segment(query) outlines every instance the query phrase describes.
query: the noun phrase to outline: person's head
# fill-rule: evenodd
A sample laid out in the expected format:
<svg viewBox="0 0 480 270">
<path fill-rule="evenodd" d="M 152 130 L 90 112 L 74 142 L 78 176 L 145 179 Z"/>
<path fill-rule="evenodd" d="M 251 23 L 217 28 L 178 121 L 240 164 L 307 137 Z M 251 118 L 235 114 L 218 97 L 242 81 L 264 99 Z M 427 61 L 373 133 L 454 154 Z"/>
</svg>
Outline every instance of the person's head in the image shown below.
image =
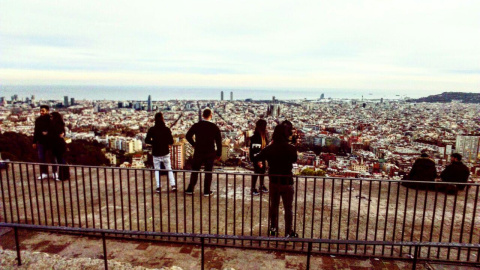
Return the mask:
<svg viewBox="0 0 480 270">
<path fill-rule="evenodd" d="M 45 105 L 41 105 L 40 108 L 40 113 L 42 116 L 48 114 L 49 112 L 49 106 Z"/>
<path fill-rule="evenodd" d="M 421 156 L 423 158 L 428 158 L 429 157 L 427 153 L 422 153 Z"/>
<path fill-rule="evenodd" d="M 261 134 L 263 136 L 267 135 L 266 134 L 267 122 L 263 119 L 259 119 L 256 123 L 255 132 L 257 132 Z"/>
<path fill-rule="evenodd" d="M 165 126 L 164 118 L 162 113 L 161 112 L 157 112 L 155 115 L 155 125 L 161 126 Z"/>
<path fill-rule="evenodd" d="M 290 121 L 286 120 L 284 120 L 280 125 L 284 126 L 285 135 L 287 138 L 293 135 L 293 125 Z"/>
<path fill-rule="evenodd" d="M 285 132 L 285 126 L 284 126 L 281 124 L 280 124 L 275 127 L 272 137 L 273 142 L 276 143 L 283 142 L 287 141 L 287 138 Z"/>
<path fill-rule="evenodd" d="M 451 160 L 453 162 L 460 162 L 462 159 L 462 155 L 458 153 L 454 153 L 453 155 L 452 153 Z"/>
<path fill-rule="evenodd" d="M 202 115 L 205 120 L 210 120 L 212 117 L 212 112 L 211 110 L 207 108 L 207 109 L 204 110 Z"/>
<path fill-rule="evenodd" d="M 51 115 L 51 119 L 53 123 L 63 123 L 63 119 L 60 113 L 58 112 L 53 112 L 49 115 Z"/>
</svg>

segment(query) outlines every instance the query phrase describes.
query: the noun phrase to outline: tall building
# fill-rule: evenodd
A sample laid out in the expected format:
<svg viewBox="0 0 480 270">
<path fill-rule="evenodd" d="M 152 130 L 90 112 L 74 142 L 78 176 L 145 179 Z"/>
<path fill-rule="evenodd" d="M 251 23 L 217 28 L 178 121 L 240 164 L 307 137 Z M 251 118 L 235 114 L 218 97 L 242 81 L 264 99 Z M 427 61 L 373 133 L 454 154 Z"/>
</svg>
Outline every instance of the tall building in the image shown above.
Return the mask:
<svg viewBox="0 0 480 270">
<path fill-rule="evenodd" d="M 462 155 L 464 160 L 467 161 L 471 162 L 475 162 L 479 161 L 480 147 L 480 135 L 457 135 L 456 142 L 456 152 Z"/>
<path fill-rule="evenodd" d="M 152 111 L 152 107 L 151 96 L 150 94 L 148 97 L 148 109 L 147 109 L 149 112 Z"/>
<path fill-rule="evenodd" d="M 64 107 L 68 107 L 69 106 L 68 97 L 69 96 L 64 96 L 64 105 L 63 103 Z"/>
<path fill-rule="evenodd" d="M 76 105 L 75 104 L 75 99 L 72 97 L 70 100 L 70 106 Z"/>
<path fill-rule="evenodd" d="M 233 92 L 230 92 L 230 101 L 233 101 Z"/>
<path fill-rule="evenodd" d="M 322 93 L 320 97 L 320 99 L 324 99 L 324 93 Z"/>
<path fill-rule="evenodd" d="M 221 101 L 225 100 L 224 99 L 224 93 L 225 92 L 221 91 Z"/>
<path fill-rule="evenodd" d="M 184 168 L 185 162 L 185 143 L 183 142 L 178 142 L 171 145 L 169 146 L 171 155 L 170 155 L 172 167 L 172 169 L 180 170 Z"/>
</svg>

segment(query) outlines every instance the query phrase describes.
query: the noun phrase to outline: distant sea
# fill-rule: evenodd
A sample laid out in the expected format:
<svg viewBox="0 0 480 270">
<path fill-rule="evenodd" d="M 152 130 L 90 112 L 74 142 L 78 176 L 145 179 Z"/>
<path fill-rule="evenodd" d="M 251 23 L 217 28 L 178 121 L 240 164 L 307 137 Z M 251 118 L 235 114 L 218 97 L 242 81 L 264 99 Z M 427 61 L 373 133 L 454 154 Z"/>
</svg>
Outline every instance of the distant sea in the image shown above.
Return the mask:
<svg viewBox="0 0 480 270">
<path fill-rule="evenodd" d="M 77 86 L 41 85 L 0 85 L 0 97 L 4 97 L 8 100 L 16 93 L 21 100 L 34 95 L 36 100 L 63 100 L 64 96 L 78 100 L 146 100 L 150 94 L 153 100 L 220 100 L 222 90 L 224 93 L 224 100 L 230 100 L 230 93 L 233 92 L 233 100 L 240 100 L 251 99 L 256 100 L 271 100 L 274 95 L 277 100 L 319 99 L 323 93 L 325 98 L 342 99 L 364 99 L 402 99 L 406 97 L 405 93 L 392 91 L 366 90 L 317 89 L 319 90 L 282 89 L 212 88 L 176 87 L 146 86 L 89 86 L 81 85 Z M 425 92 L 420 96 L 418 92 L 409 92 L 408 97 L 415 98 L 425 96 Z"/>
</svg>

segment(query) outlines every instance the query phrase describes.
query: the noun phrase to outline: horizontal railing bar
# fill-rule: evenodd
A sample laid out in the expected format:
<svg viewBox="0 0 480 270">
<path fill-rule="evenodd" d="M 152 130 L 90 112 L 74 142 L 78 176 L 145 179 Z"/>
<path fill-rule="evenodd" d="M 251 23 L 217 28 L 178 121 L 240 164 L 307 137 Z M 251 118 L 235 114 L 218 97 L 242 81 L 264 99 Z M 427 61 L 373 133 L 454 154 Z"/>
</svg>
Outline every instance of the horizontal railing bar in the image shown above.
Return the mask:
<svg viewBox="0 0 480 270">
<path fill-rule="evenodd" d="M 371 245 L 402 246 L 443 247 L 474 248 L 480 248 L 480 244 L 455 243 L 435 242 L 415 242 L 405 241 L 401 242 L 383 241 L 342 240 L 338 239 L 311 239 L 297 238 L 275 237 L 249 236 L 236 236 L 228 235 L 206 234 L 184 233 L 153 232 L 141 231 L 120 230 L 106 229 L 78 228 L 59 226 L 48 226 L 0 222 L 0 227 L 6 227 L 26 229 L 39 230 L 59 231 L 83 233 L 100 233 L 113 234 L 136 235 L 168 237 L 178 237 L 201 238 L 219 239 L 238 240 L 269 241 L 309 243 L 334 244 Z"/>
</svg>

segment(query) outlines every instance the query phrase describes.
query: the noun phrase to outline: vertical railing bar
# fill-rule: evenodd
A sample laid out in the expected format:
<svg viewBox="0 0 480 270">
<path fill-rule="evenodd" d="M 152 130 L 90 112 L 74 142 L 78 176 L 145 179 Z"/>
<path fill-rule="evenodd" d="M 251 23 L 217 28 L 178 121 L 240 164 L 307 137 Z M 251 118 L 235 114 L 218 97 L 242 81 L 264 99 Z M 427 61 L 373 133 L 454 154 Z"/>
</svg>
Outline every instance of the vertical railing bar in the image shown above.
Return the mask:
<svg viewBox="0 0 480 270">
<path fill-rule="evenodd" d="M 414 252 L 415 252 L 413 260 L 413 264 L 412 269 L 414 270 L 416 269 L 417 259 L 418 259 L 419 245 L 415 245 L 415 247 Z"/>
<path fill-rule="evenodd" d="M 204 241 L 205 243 L 204 239 L 205 241 L 204 237 L 201 237 L 201 269 L 204 270 L 204 260 L 205 262 L 204 253 L 204 248 L 205 244 Z"/>
<path fill-rule="evenodd" d="M 406 189 L 405 198 L 404 212 L 403 219 L 402 232 L 401 239 L 402 243 L 404 241 L 405 231 L 406 218 L 407 214 L 408 205 L 408 201 L 409 195 L 408 197 L 409 189 L 409 188 Z M 400 256 L 402 256 L 403 252 L 403 248 L 404 247 L 400 246 Z"/>
<path fill-rule="evenodd" d="M 234 179 L 234 183 L 233 187 L 234 191 L 233 204 L 234 204 L 233 209 L 233 235 L 235 235 L 237 234 L 236 229 L 236 193 L 237 179 L 236 174 L 233 175 Z M 237 244 L 236 243 L 235 238 L 233 241 L 233 245 Z"/>
<path fill-rule="evenodd" d="M 114 229 L 117 230 L 117 218 L 116 201 L 116 193 L 115 188 L 116 190 L 115 177 L 115 170 L 116 169 L 112 168 L 112 182 L 111 187 L 112 185 L 111 191 L 112 189 L 113 206 L 114 222 Z M 118 171 L 120 175 L 121 173 L 120 169 L 119 168 Z"/>
<path fill-rule="evenodd" d="M 41 187 L 41 192 L 43 204 L 44 213 L 44 217 L 45 225 L 48 225 L 48 222 L 47 217 L 48 219 L 47 210 L 45 195 L 44 180 L 42 177 L 42 180 L 39 180 L 42 182 Z M 9 194 L 10 196 L 10 189 L 8 185 Z M 12 216 L 12 220 L 13 222 L 13 218 Z M 42 175 L 42 173 L 39 174 Z M 7 172 L 8 174 L 8 169 Z M 8 181 L 7 184 L 9 183 Z M 40 223 L 42 226 L 41 222 Z M 8 178 L 8 175 L 7 176 Z M 11 205 L 11 202 L 10 203 Z"/>
<path fill-rule="evenodd" d="M 74 207 L 72 189 L 72 184 L 70 180 L 68 182 L 70 205 L 71 219 L 71 221 L 72 227 L 75 223 Z M 75 175 L 78 167 L 74 167 Z"/>
<path fill-rule="evenodd" d="M 125 216 L 124 212 L 123 195 L 123 190 L 124 192 L 123 185 L 123 181 L 122 177 L 123 173 L 121 169 L 119 169 L 119 175 L 120 189 L 119 193 L 120 197 L 121 215 L 122 226 L 122 230 L 125 230 Z M 126 172 L 127 176 L 127 181 L 131 172 L 127 169 L 123 170 Z"/>
<path fill-rule="evenodd" d="M 35 224 L 35 217 L 33 209 L 33 204 L 31 188 L 30 173 L 30 171 L 28 165 L 30 164 L 25 164 L 26 170 L 26 172 L 28 184 L 27 183 L 29 197 L 30 209 L 30 213 L 32 221 L 32 224 Z M 0 177 L 0 183 L 2 180 L 0 175 Z M 35 182 L 35 179 L 32 181 Z"/>
<path fill-rule="evenodd" d="M 50 181 L 47 180 L 48 192 L 48 197 L 51 219 L 51 225 L 54 225 L 54 218 L 55 220 L 54 213 L 53 209 L 54 210 L 52 198 L 53 197 L 51 187 Z M 54 185 L 56 184 L 54 179 Z M 16 196 L 16 191 L 15 193 L 15 198 Z M 15 188 L 15 185 L 14 186 Z M 48 223 L 47 224 L 48 226 Z"/>
<path fill-rule="evenodd" d="M 171 205 L 170 196 L 170 185 L 168 177 L 168 171 L 164 171 L 167 175 L 166 187 L 167 195 L 167 231 L 170 232 L 171 232 L 171 214 L 170 203 Z M 170 237 L 166 238 L 169 240 L 170 240 Z"/>
<path fill-rule="evenodd" d="M 184 233 L 188 232 L 187 231 L 187 222 L 186 224 L 187 216 L 186 198 L 187 195 L 184 193 L 183 199 L 184 219 Z M 185 189 L 186 184 L 185 179 L 186 181 L 186 174 L 184 170 L 183 172 L 183 188 Z M 184 240 L 186 241 L 186 236 Z"/>
<path fill-rule="evenodd" d="M 154 201 L 155 186 L 153 178 L 154 178 L 155 171 L 150 170 L 150 194 L 151 200 L 152 222 L 152 231 L 155 232 L 155 199 Z M 152 237 L 155 238 L 155 236 Z M 145 188 L 144 190 L 146 190 Z"/>
<path fill-rule="evenodd" d="M 67 203 L 65 191 L 65 185 L 66 187 L 65 181 L 62 181 L 62 196 L 63 202 L 64 220 L 65 226 L 68 226 L 68 220 L 67 207 Z"/>
<path fill-rule="evenodd" d="M 159 180 L 160 184 L 159 189 L 160 187 L 159 198 L 159 207 L 160 225 L 160 231 L 163 232 L 164 232 L 163 225 L 163 212 L 164 214 L 163 208 L 162 187 L 161 182 L 161 178 L 160 173 L 158 170 L 156 173 L 158 172 Z M 193 203 L 193 195 L 192 197 L 192 205 Z M 161 237 L 162 239 L 164 238 L 162 237 Z M 152 189 L 153 191 L 153 188 Z"/>
<path fill-rule="evenodd" d="M 105 180 L 104 178 L 105 194 L 105 206 L 107 218 L 107 228 L 110 229 L 110 216 L 108 195 L 108 191 L 109 191 L 107 183 L 108 183 L 108 179 L 107 174 L 108 176 L 107 170 L 108 169 L 104 168 L 104 174 Z M 112 171 L 114 170 L 112 169 L 111 169 Z"/>
<path fill-rule="evenodd" d="M 376 215 L 375 222 L 374 237 L 374 241 L 377 241 L 377 233 L 379 220 L 380 210 L 381 195 L 382 183 L 381 181 L 378 181 L 378 191 Z M 376 245 L 373 245 L 373 255 L 375 255 L 377 247 Z"/>
<path fill-rule="evenodd" d="M 347 221 L 346 241 L 350 239 L 349 234 L 350 236 L 350 214 L 351 210 L 352 190 L 352 180 L 350 177 L 349 182 L 349 186 L 348 191 L 349 189 L 348 202 Z M 349 245 L 347 243 L 345 246 L 345 254 L 347 254 Z"/>
<path fill-rule="evenodd" d="M 21 163 L 17 165 L 19 165 L 20 177 L 20 182 L 22 193 L 23 204 L 25 219 L 25 223 L 29 224 L 28 223 L 27 204 L 27 203 L 25 199 L 25 193 L 23 173 L 22 169 L 22 165 Z M 27 183 L 29 182 L 27 177 Z"/>
<path fill-rule="evenodd" d="M 332 180 L 331 198 L 330 205 L 330 216 L 329 231 L 329 235 L 328 239 L 332 239 L 332 230 L 333 220 L 334 202 L 335 178 L 330 179 Z M 328 252 L 330 252 L 331 248 L 331 244 L 328 244 Z"/>
<path fill-rule="evenodd" d="M 343 191 L 344 185 L 344 179 L 341 179 L 340 186 L 340 194 L 339 213 L 338 228 L 337 235 L 337 239 L 340 240 L 341 238 L 342 213 L 343 205 L 343 195 L 344 189 Z M 340 247 L 339 243 L 338 245 L 337 243 L 337 251 L 335 252 L 339 253 Z"/>
<path fill-rule="evenodd" d="M 173 171 L 175 180 L 175 186 L 177 189 L 177 191 L 175 193 L 175 209 L 176 227 L 176 233 L 179 233 L 179 222 L 178 203 L 178 188 L 179 190 L 178 181 L 178 173 L 177 171 Z M 178 238 L 177 239 L 178 241 Z"/>
<path fill-rule="evenodd" d="M 20 246 L 18 233 L 18 229 L 15 225 L 14 229 L 15 243 L 17 255 L 17 265 L 20 266 L 22 265 L 21 261 L 21 257 Z"/>
<path fill-rule="evenodd" d="M 413 211 L 412 223 L 410 235 L 410 241 L 414 241 L 413 240 L 415 229 L 415 222 L 417 209 L 418 197 L 418 193 L 419 193 L 418 189 L 415 189 L 415 195 Z M 411 254 L 412 246 L 410 246 L 409 249 L 409 254 Z"/>
<path fill-rule="evenodd" d="M 309 270 L 310 268 L 310 261 L 312 250 L 312 242 L 308 242 L 308 247 L 307 258 L 306 269 Z M 316 181 L 316 178 L 315 179 Z"/>
<path fill-rule="evenodd" d="M 420 235 L 420 239 L 417 241 L 422 242 L 423 240 L 424 228 L 425 224 L 425 220 L 427 209 L 427 201 L 429 193 L 429 189 L 427 188 L 425 191 L 425 196 L 423 208 L 422 221 Z"/>
<path fill-rule="evenodd" d="M 6 206 L 7 204 L 5 200 L 6 199 L 5 194 L 3 182 L 3 173 L 0 172 L 0 188 L 2 196 L 2 203 L 3 211 L 3 215 L 0 215 L 1 216 L 5 217 L 6 221 L 8 222 L 7 206 L 6 208 Z M 7 166 L 11 166 L 11 163 L 7 163 Z M 7 178 L 7 185 L 8 183 L 8 176 Z M 11 197 L 9 193 L 9 198 Z M 8 171 L 7 169 L 7 173 L 8 175 Z M 13 220 L 10 221 L 13 222 Z M 11 205 L 10 203 L 9 205 Z M 37 208 L 39 208 L 38 206 Z M 37 201 L 38 203 L 38 200 Z"/>
<path fill-rule="evenodd" d="M 457 195 L 458 192 L 455 192 L 454 199 L 452 214 L 451 224 L 449 236 L 449 243 L 451 243 L 452 242 L 454 225 L 455 221 L 455 215 L 458 196 Z M 447 260 L 449 260 L 450 259 L 451 247 L 448 247 L 447 250 Z"/>
<path fill-rule="evenodd" d="M 203 205 L 202 194 L 204 194 L 203 189 L 204 191 L 203 182 L 206 176 L 205 170 L 204 169 L 204 173 L 199 173 L 199 178 L 200 182 L 199 187 L 200 188 L 199 197 L 200 212 L 199 216 L 200 226 L 200 231 L 199 231 L 202 235 L 203 231 Z M 202 180 L 202 176 L 203 174 L 203 178 Z"/>
<path fill-rule="evenodd" d="M 476 190 L 474 198 L 475 198 L 473 211 L 472 214 L 472 222 L 470 227 L 470 231 L 469 236 L 470 234 L 469 241 L 470 245 L 473 241 L 473 230 L 475 226 L 475 220 L 477 209 L 477 205 L 479 197 L 479 190 L 480 186 L 476 185 L 478 186 L 475 186 Z M 470 258 L 471 248 L 469 248 L 467 254 L 467 261 L 470 261 Z M 479 260 L 480 256 L 480 249 L 478 253 L 477 251 L 477 261 Z"/>
<path fill-rule="evenodd" d="M 322 178 L 322 192 L 321 209 L 320 227 L 320 234 L 319 238 L 323 238 L 323 226 L 324 216 L 324 212 L 325 206 L 324 208 L 325 200 L 325 184 L 326 186 L 325 178 Z M 319 247 L 319 251 L 321 251 L 322 244 L 320 242 Z"/>
<path fill-rule="evenodd" d="M 59 227 L 61 224 L 60 208 L 58 196 L 58 185 L 56 180 L 54 180 L 55 195 L 56 207 L 57 216 L 58 222 Z M 55 219 L 52 215 L 52 220 L 53 224 L 55 224 L 54 219 Z M 57 166 L 58 171 L 57 170 L 57 174 L 60 169 L 60 168 L 61 167 Z"/>
<path fill-rule="evenodd" d="M 10 213 L 10 221 L 13 222 L 14 222 L 13 205 L 12 201 L 12 197 L 10 185 L 10 180 L 8 167 L 5 171 L 6 173 L 7 185 L 7 189 L 9 204 L 8 202 Z M 46 223 L 46 216 L 47 218 L 45 203 L 44 201 L 45 220 Z M 42 196 L 44 199 L 44 193 L 42 189 Z M 10 165 L 13 166 L 12 162 Z M 43 186 L 42 184 L 42 188 L 43 190 Z M 3 193 L 3 189 L 2 187 L 2 191 Z M 4 216 L 7 217 L 7 216 L 8 215 Z"/>
<path fill-rule="evenodd" d="M 105 233 L 103 232 L 101 233 L 102 237 L 103 252 L 104 260 L 104 268 L 107 270 L 108 268 L 108 264 L 107 251 L 106 242 Z"/>
<path fill-rule="evenodd" d="M 227 172 L 226 176 L 225 187 L 225 194 L 227 194 L 227 196 L 225 196 L 225 230 L 225 235 L 228 235 L 228 185 L 229 175 Z M 227 239 L 225 239 L 225 244 L 227 244 Z"/>
<path fill-rule="evenodd" d="M 465 221 L 467 205 L 468 196 L 469 190 L 469 186 L 467 186 L 466 188 L 465 186 L 464 204 L 463 212 L 462 216 L 462 220 L 460 228 L 461 228 L 460 235 L 458 241 L 459 243 L 463 243 L 463 237 Z M 458 253 L 457 260 L 460 260 L 461 253 L 461 249 L 459 247 L 458 249 Z"/>
<path fill-rule="evenodd" d="M 433 233 L 435 222 L 435 218 L 437 210 L 438 189 L 438 185 L 433 186 L 435 187 L 434 190 L 435 194 L 433 206 L 433 214 L 431 219 L 432 221 L 430 231 L 429 242 L 432 242 L 433 238 Z M 428 246 L 427 257 L 430 258 L 431 246 Z"/>
<path fill-rule="evenodd" d="M 311 228 L 310 239 L 313 239 L 314 237 L 315 231 L 314 233 L 315 215 L 316 196 L 316 189 L 317 181 L 317 177 L 313 177 L 313 190 L 312 207 L 312 211 Z M 310 241 L 309 243 L 310 247 L 309 245 L 310 253 L 312 248 L 312 244 Z"/>
<path fill-rule="evenodd" d="M 245 236 L 244 230 L 245 220 L 245 185 L 245 174 L 243 174 L 242 177 L 242 220 L 242 224 L 241 235 L 244 236 Z M 242 246 L 244 246 L 244 241 L 242 238 Z"/>
<path fill-rule="evenodd" d="M 385 218 L 384 230 L 383 237 L 383 241 L 387 241 L 386 238 L 386 234 L 388 222 L 388 216 L 390 203 L 391 187 L 391 183 L 389 180 L 388 184 L 387 197 L 386 209 Z M 386 255 L 385 254 L 385 245 L 382 245 L 382 256 Z M 393 250 L 393 245 L 392 248 Z"/>
<path fill-rule="evenodd" d="M 78 179 L 78 170 L 75 170 L 75 183 L 76 199 L 77 209 L 78 213 L 79 227 L 82 227 L 81 211 L 80 200 L 79 190 Z"/>
<path fill-rule="evenodd" d="M 92 171 L 92 167 L 87 168 L 89 169 L 90 192 L 91 206 L 92 214 L 92 218 L 93 228 L 96 228 L 95 215 L 94 200 L 93 193 L 94 195 L 93 186 Z M 99 211 L 101 210 L 100 208 Z"/>
<path fill-rule="evenodd" d="M 394 242 L 396 238 L 396 231 L 398 212 L 399 205 L 400 189 L 400 182 L 396 182 L 396 187 L 397 191 L 396 196 L 395 211 L 393 228 L 392 235 L 392 242 Z M 395 247 L 395 246 L 392 245 L 391 254 L 392 257 L 393 255 Z"/>
<path fill-rule="evenodd" d="M 220 200 L 220 196 L 217 195 L 216 211 L 216 222 L 217 234 L 219 234 L 220 220 L 219 222 L 220 208 L 220 203 L 219 205 Z M 217 190 L 216 188 L 218 195 L 220 192 L 220 187 L 219 182 L 220 177 L 218 176 L 221 174 L 217 174 L 216 176 L 217 178 L 217 182 L 216 180 L 217 186 Z M 216 244 L 217 243 L 220 241 L 216 240 Z"/>
<path fill-rule="evenodd" d="M 445 221 L 445 214 L 447 205 L 447 201 L 448 197 L 447 194 L 444 194 L 444 202 L 442 211 L 442 215 L 440 227 L 439 238 L 439 242 L 442 242 L 443 234 L 443 229 Z M 437 259 L 439 258 L 440 254 L 441 247 L 439 246 L 437 250 Z M 445 187 L 445 185 L 444 185 L 441 187 Z"/>
<path fill-rule="evenodd" d="M 16 215 L 17 219 L 17 223 L 20 223 L 20 212 L 19 207 L 17 190 L 15 182 L 15 171 L 14 167 L 15 167 L 13 163 L 11 167 L 13 180 L 12 183 L 14 192 L 15 202 Z M 52 213 L 52 221 L 53 219 L 53 211 Z M 51 197 L 51 192 L 50 195 Z M 50 204 L 51 206 L 51 203 Z M 13 218 L 12 219 L 13 221 Z"/>
<path fill-rule="evenodd" d="M 303 216 L 303 221 L 302 234 L 302 238 L 305 238 L 306 222 L 306 218 L 307 200 L 308 182 L 308 178 L 306 177 L 301 179 L 305 180 L 304 181 L 304 197 Z M 300 249 L 304 250 L 304 242 L 302 242 L 302 248 Z M 294 216 L 296 221 L 297 212 L 295 212 L 295 214 Z M 293 249 L 295 249 L 295 241 L 293 244 Z M 296 182 L 298 183 L 298 178 L 296 178 Z M 296 193 L 298 193 L 298 191 L 296 188 Z M 293 230 L 296 231 L 296 229 Z"/>
<path fill-rule="evenodd" d="M 81 177 L 83 188 L 84 205 L 85 215 L 85 220 L 86 228 L 89 228 L 88 215 L 87 197 L 87 190 L 85 178 L 85 172 L 84 168 L 86 167 L 82 167 L 82 179 Z"/>
<path fill-rule="evenodd" d="M 144 215 L 144 230 L 147 231 L 148 231 L 148 217 L 147 208 L 146 193 L 146 188 L 145 184 L 146 180 L 145 174 L 145 170 L 142 170 L 142 191 L 143 195 Z M 136 182 L 136 192 L 137 202 L 137 206 L 138 210 L 140 208 L 139 201 L 138 196 L 139 198 L 138 186 Z M 138 221 L 137 225 L 140 231 L 140 222 Z M 152 191 L 149 193 L 154 193 L 154 189 L 149 190 Z M 139 219 L 139 217 L 137 214 L 137 218 Z M 152 216 L 152 221 L 153 219 L 153 214 Z"/>
<path fill-rule="evenodd" d="M 99 212 L 100 228 L 104 230 L 103 225 L 102 208 L 101 192 L 100 177 L 100 172 L 99 174 L 100 169 L 98 168 L 96 168 L 97 179 L 97 183 L 98 191 L 97 189 L 98 202 Z M 104 182 L 106 182 L 106 179 L 104 179 Z M 105 167 L 104 168 L 105 170 Z"/>
<path fill-rule="evenodd" d="M 131 196 L 131 192 L 132 192 L 131 188 L 131 184 L 128 176 L 127 181 L 127 188 L 128 200 L 129 220 L 129 227 L 131 231 L 133 228 L 132 215 Z M 134 174 L 134 178 L 135 188 L 137 192 L 138 190 L 138 169 L 135 169 L 133 170 Z M 139 216 L 138 201 L 138 194 L 136 191 L 135 201 L 136 199 L 137 213 L 137 229 L 139 229 L 139 223 L 140 219 Z"/>
<path fill-rule="evenodd" d="M 38 222 L 41 226 L 41 216 L 40 218 L 41 207 L 39 198 L 39 194 L 38 190 L 37 181 L 36 171 L 36 167 L 33 163 L 32 167 L 33 169 L 33 180 L 35 191 L 35 197 L 37 212 Z M 5 218 L 6 216 L 7 212 L 5 210 Z M 2 193 L 3 191 L 3 185 L 2 187 Z M 3 196 L 3 193 L 2 194 Z"/>
<path fill-rule="evenodd" d="M 365 230 L 365 241 L 368 241 L 368 235 L 369 229 L 368 231 L 369 226 L 370 216 L 371 196 L 372 188 L 372 181 L 369 181 L 369 189 L 368 198 L 367 209 L 367 213 L 366 218 L 367 218 Z M 368 245 L 364 245 L 364 252 L 366 255 L 367 246 Z M 362 198 L 361 194 L 359 200 L 363 199 Z"/>
<path fill-rule="evenodd" d="M 361 208 L 361 204 L 362 200 L 361 200 L 363 184 L 364 180 L 360 180 L 360 184 L 358 202 L 357 216 L 356 233 L 355 240 L 359 241 L 360 218 Z M 358 244 L 355 244 L 354 248 L 354 254 L 357 254 Z"/>
</svg>

